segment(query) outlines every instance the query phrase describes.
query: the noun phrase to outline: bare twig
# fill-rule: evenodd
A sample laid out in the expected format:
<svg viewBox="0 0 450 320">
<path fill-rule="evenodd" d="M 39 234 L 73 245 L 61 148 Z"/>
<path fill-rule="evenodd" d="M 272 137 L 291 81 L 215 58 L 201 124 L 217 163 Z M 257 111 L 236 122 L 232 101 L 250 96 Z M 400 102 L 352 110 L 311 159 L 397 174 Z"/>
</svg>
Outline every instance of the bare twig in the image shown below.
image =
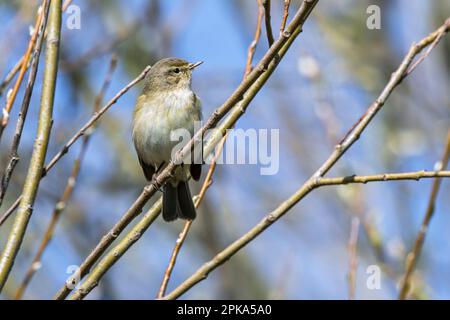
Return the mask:
<svg viewBox="0 0 450 320">
<path fill-rule="evenodd" d="M 282 34 L 284 32 L 287 20 L 289 14 L 290 0 L 284 0 L 284 7 L 282 21 L 280 28 L 280 34 Z"/>
<path fill-rule="evenodd" d="M 289 25 L 286 32 L 272 45 L 258 64 L 227 100 L 212 114 L 205 124 L 183 148 L 177 152 L 169 163 L 142 192 L 125 214 L 101 240 L 96 247 L 80 266 L 81 277 L 87 274 L 92 266 L 130 222 L 141 212 L 142 208 L 154 194 L 173 174 L 176 168 L 176 163 L 181 163 L 184 158 L 189 155 L 195 143 L 201 140 L 206 131 L 216 126 L 221 119 L 238 104 L 239 108 L 230 120 L 229 125 L 223 129 L 229 129 L 243 113 L 245 109 L 273 72 L 283 56 L 300 32 L 303 24 L 316 4 L 318 0 L 304 1 Z M 111 265 L 118 260 L 108 256 L 108 263 L 95 270 L 96 274 L 91 274 L 89 280 L 84 282 L 71 298 L 76 299 L 81 299 L 93 289 L 98 283 L 98 276 L 102 276 Z M 71 289 L 67 286 L 77 280 L 72 276 L 54 297 L 58 299 L 64 299 Z M 132 244 L 120 242 L 121 249 L 126 251 Z M 215 141 L 211 144 L 213 148 L 219 141 L 218 135 L 214 135 Z M 105 256 L 99 264 L 107 260 Z M 210 153 L 204 152 L 205 156 Z"/>
<path fill-rule="evenodd" d="M 78 178 L 83 159 L 88 147 L 93 130 L 91 130 L 84 135 L 82 145 L 78 155 L 73 165 L 71 174 L 67 181 L 66 186 L 61 197 L 57 202 L 51 216 L 50 222 L 45 232 L 36 254 L 33 259 L 31 264 L 27 270 L 26 274 L 15 295 L 15 299 L 21 299 L 21 298 L 32 278 L 41 265 L 41 259 L 45 249 L 51 240 L 58 221 L 61 215 L 72 195 L 76 182 Z M 102 86 L 98 94 L 95 99 L 94 104 L 93 113 L 98 112 L 101 106 L 103 100 L 112 78 L 112 76 L 117 64 L 117 58 L 114 54 L 111 60 L 110 65 Z M 95 129 L 94 125 L 91 129 Z"/>
<path fill-rule="evenodd" d="M 433 182 L 432 188 L 425 214 L 412 251 L 406 256 L 405 273 L 401 283 L 399 299 L 405 299 L 409 293 L 411 278 L 422 250 L 428 228 L 434 213 L 436 200 L 437 198 L 441 183 L 441 179 L 435 179 Z M 445 170 L 448 165 L 450 154 L 450 129 L 447 134 L 446 146 L 441 161 L 440 161 L 438 170 Z"/>
<path fill-rule="evenodd" d="M 271 23 L 271 1 L 269 0 L 263 0 L 262 4 L 263 4 L 264 9 L 265 23 L 267 37 L 269 46 L 270 46 L 273 44 L 274 40 L 272 28 Z"/>
<path fill-rule="evenodd" d="M 19 74 L 11 93 L 7 95 L 6 104 L 2 112 L 2 117 L 0 125 L 0 139 L 1 139 L 3 132 L 9 121 L 9 116 L 11 109 L 13 105 L 26 71 L 28 69 L 28 65 L 31 58 L 31 54 L 32 52 L 39 34 L 42 30 L 40 26 L 43 22 L 44 8 L 47 4 L 48 0 L 44 0 L 38 10 L 38 11 L 34 28 L 34 31 L 28 44 L 27 48 L 23 57 L 23 59 L 20 59 L 21 65 L 19 70 Z"/>
<path fill-rule="evenodd" d="M 259 41 L 261 33 L 261 28 L 262 18 L 264 14 L 264 8 L 262 4 L 262 0 L 257 0 L 258 4 L 258 12 L 257 23 L 255 32 L 254 39 L 249 46 L 248 50 L 246 68 L 245 67 L 244 79 L 249 75 L 252 70 L 252 65 L 253 57 L 255 53 L 257 45 Z"/>
<path fill-rule="evenodd" d="M 398 180 L 405 178 L 405 174 L 386 175 L 382 175 L 367 177 L 349 177 L 329 179 L 322 178 L 334 165 L 349 148 L 357 141 L 364 130 L 376 114 L 382 107 L 392 92 L 401 82 L 404 78 L 404 74 L 411 64 L 414 58 L 425 48 L 432 43 L 440 34 L 448 31 L 449 26 L 446 24 L 416 44 L 413 44 L 398 68 L 392 75 L 390 80 L 379 96 L 369 108 L 364 115 L 337 146 L 330 156 L 314 174 L 289 198 L 276 209 L 270 213 L 255 226 L 245 234 L 218 254 L 211 260 L 198 269 L 195 273 L 170 293 L 163 298 L 173 299 L 178 297 L 195 285 L 207 277 L 209 273 L 218 267 L 240 250 L 280 218 L 314 189 L 326 181 L 331 184 L 360 183 L 364 183 L 372 181 L 384 181 L 390 178 L 394 178 Z M 426 177 L 436 177 L 442 174 L 438 172 L 425 172 L 424 171 L 413 175 L 414 179 L 418 179 Z"/>
<path fill-rule="evenodd" d="M 44 32 L 47 22 L 49 7 L 49 0 L 44 1 L 39 17 L 42 20 L 37 23 L 38 27 L 34 33 L 37 34 L 36 45 L 32 54 L 31 67 L 31 71 L 28 78 L 27 85 L 18 119 L 12 144 L 8 163 L 1 178 L 0 189 L 0 208 L 1 206 L 12 174 L 16 165 L 19 160 L 18 149 L 29 106 L 38 68 L 41 50 L 44 37 Z M 27 55 L 24 60 L 28 61 Z"/>
<path fill-rule="evenodd" d="M 360 222 L 358 217 L 354 216 L 352 219 L 351 230 L 348 246 L 349 258 L 349 271 L 348 275 L 349 293 L 349 300 L 355 300 L 356 282 L 357 260 L 357 247 L 359 228 Z"/>
<path fill-rule="evenodd" d="M 102 108 L 97 112 L 85 123 L 81 129 L 77 131 L 61 149 L 46 165 L 43 170 L 41 179 L 45 176 L 64 155 L 69 151 L 70 147 L 92 127 L 108 109 L 112 107 L 118 100 L 122 96 L 131 88 L 143 79 L 150 69 L 150 66 L 147 66 L 138 76 L 123 88 Z M 0 226 L 5 222 L 18 206 L 22 196 L 20 196 L 2 216 L 0 219 Z"/>
<path fill-rule="evenodd" d="M 193 220 L 188 220 L 185 224 L 183 229 L 178 237 L 170 259 L 168 266 L 165 271 L 163 280 L 158 293 L 157 298 L 162 298 L 165 294 L 166 289 L 172 272 L 176 262 L 177 257 L 191 227 Z M 212 177 L 216 167 L 217 160 L 221 153 L 227 137 L 226 134 L 222 139 L 216 151 L 216 153 L 210 165 L 207 175 L 199 193 L 195 201 L 195 207 L 198 208 L 203 199 L 207 189 L 211 186 L 212 182 Z"/>
<path fill-rule="evenodd" d="M 54 98 L 58 66 L 61 20 L 61 0 L 54 0 L 50 2 L 48 33 L 46 48 L 46 62 L 44 72 L 43 85 L 37 133 L 28 171 L 23 190 L 23 196 L 19 206 L 19 211 L 13 225 L 0 259 L 0 291 L 6 282 L 6 281 L 14 263 L 15 258 L 20 248 L 26 229 L 27 225 L 32 213 L 32 209 L 39 185 L 45 159 L 51 129 Z"/>
</svg>

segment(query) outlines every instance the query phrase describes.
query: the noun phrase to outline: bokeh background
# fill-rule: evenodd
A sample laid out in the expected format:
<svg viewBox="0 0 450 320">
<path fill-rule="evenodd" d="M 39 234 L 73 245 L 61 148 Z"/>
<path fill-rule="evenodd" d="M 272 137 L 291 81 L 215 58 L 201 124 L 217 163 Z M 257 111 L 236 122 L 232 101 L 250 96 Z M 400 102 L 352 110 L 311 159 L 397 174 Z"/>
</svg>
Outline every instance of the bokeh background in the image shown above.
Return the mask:
<svg viewBox="0 0 450 320">
<path fill-rule="evenodd" d="M 219 165 L 192 229 L 179 257 L 169 286 L 169 290 L 191 275 L 198 267 L 245 232 L 299 188 L 332 151 L 334 146 L 380 92 L 412 43 L 436 29 L 450 14 L 450 1 L 396 0 L 382 1 L 343 0 L 319 2 L 298 38 L 274 74 L 238 123 L 237 128 L 280 129 L 280 171 L 274 176 L 261 176 L 259 165 Z M 403 272 L 405 256 L 413 245 L 428 201 L 432 180 L 422 180 L 324 188 L 314 191 L 283 218 L 181 298 L 348 299 L 349 241 L 352 217 L 357 216 L 361 219 L 357 249 L 356 299 L 396 299 L 398 282 Z M 194 74 L 193 87 L 202 99 L 205 119 L 230 95 L 242 79 L 248 47 L 253 38 L 257 14 L 257 2 L 249 0 L 133 0 L 127 1 L 73 0 L 81 10 L 81 30 L 71 30 L 66 27 L 67 13 L 63 14 L 61 53 L 52 135 L 47 158 L 53 156 L 90 116 L 94 99 L 107 72 L 112 52 L 118 55 L 118 65 L 105 99 L 110 98 L 146 66 L 163 57 L 176 56 L 192 61 L 206 61 Z M 133 107 L 140 90 L 138 85 L 124 96 L 102 119 L 92 138 L 74 194 L 43 257 L 41 269 L 37 272 L 25 294 L 26 299 L 51 298 L 67 278 L 67 266 L 79 264 L 134 200 L 145 183 L 131 141 L 130 121 Z M 445 37 L 422 65 L 395 90 L 382 111 L 370 125 L 362 137 L 339 162 L 329 175 L 334 176 L 433 169 L 442 154 L 449 124 L 450 41 Z M 160 218 L 107 274 L 88 299 L 154 299 L 183 222 L 165 223 Z M 449 182 L 444 180 L 414 281 L 414 298 L 450 299 Z M 23 245 L 1 298 L 11 299 L 29 265 L 68 177 L 79 148 L 78 142 L 42 183 Z M 0 73 L 3 78 L 26 49 L 38 1 L 0 1 Z M 36 128 L 42 77 L 42 59 L 20 149 L 21 158 L 0 213 L 4 212 L 20 193 L 31 153 Z M 12 118 L 0 144 L 0 165 L 5 166 L 23 92 L 22 88 L 13 109 Z M 367 267 L 384 263 L 393 272 L 381 274 L 381 289 L 367 289 Z M 372 3 L 381 7 L 381 30 L 369 30 L 366 26 L 367 8 Z M 276 36 L 281 21 L 283 0 L 272 0 L 272 23 Z M 264 29 L 254 57 L 256 62 L 268 48 Z M 4 245 L 11 223 L 11 218 L 0 230 L 0 244 Z M 299 5 L 299 1 L 291 1 L 291 17 Z M 375 249 L 369 240 L 369 234 L 379 242 Z M 192 191 L 198 191 L 200 184 L 191 184 Z M 0 105 L 6 103 L 4 93 Z"/>
</svg>

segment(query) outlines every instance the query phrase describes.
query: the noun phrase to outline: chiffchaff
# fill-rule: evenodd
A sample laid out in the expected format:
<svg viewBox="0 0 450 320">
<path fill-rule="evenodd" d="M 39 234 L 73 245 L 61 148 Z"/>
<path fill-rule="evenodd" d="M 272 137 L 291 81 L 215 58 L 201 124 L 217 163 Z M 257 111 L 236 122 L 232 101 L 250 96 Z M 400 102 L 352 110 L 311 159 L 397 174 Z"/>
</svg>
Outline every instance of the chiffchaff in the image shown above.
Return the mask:
<svg viewBox="0 0 450 320">
<path fill-rule="evenodd" d="M 174 58 L 167 58 L 159 61 L 150 69 L 144 81 L 145 85 L 142 93 L 137 100 L 133 116 L 133 140 L 138 157 L 146 179 L 150 181 L 157 170 L 169 162 L 174 148 L 179 145 L 179 141 L 172 141 L 171 134 L 174 130 L 185 129 L 190 133 L 190 137 L 194 137 L 194 123 L 200 121 L 202 117 L 200 101 L 191 88 L 192 70 L 203 62 L 190 63 L 182 59 Z M 201 164 L 193 163 L 189 165 L 184 164 L 178 167 L 173 176 L 163 187 L 163 202 L 162 213 L 164 220 L 171 221 L 179 218 L 192 220 L 197 216 L 187 182 L 190 173 L 194 180 L 198 181 L 201 173 Z"/>
</svg>

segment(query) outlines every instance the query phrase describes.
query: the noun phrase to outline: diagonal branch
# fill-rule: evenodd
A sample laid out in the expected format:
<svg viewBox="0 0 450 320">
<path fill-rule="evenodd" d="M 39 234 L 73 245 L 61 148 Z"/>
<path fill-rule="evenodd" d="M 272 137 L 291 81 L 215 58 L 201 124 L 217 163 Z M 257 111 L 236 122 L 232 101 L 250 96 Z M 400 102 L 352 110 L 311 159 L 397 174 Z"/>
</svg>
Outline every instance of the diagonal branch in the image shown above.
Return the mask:
<svg viewBox="0 0 450 320">
<path fill-rule="evenodd" d="M 234 242 L 201 267 L 191 276 L 170 293 L 163 298 L 168 299 L 175 299 L 208 276 L 208 274 L 229 259 L 241 249 L 253 240 L 280 218 L 314 189 L 322 185 L 327 185 L 353 183 L 363 183 L 377 181 L 395 180 L 428 178 L 448 175 L 441 172 L 419 172 L 412 175 L 404 174 L 385 174 L 381 175 L 360 177 L 356 176 L 339 178 L 322 178 L 334 165 L 349 148 L 357 141 L 364 130 L 377 113 L 382 107 L 392 92 L 401 82 L 404 78 L 405 73 L 413 62 L 413 59 L 424 49 L 448 31 L 450 27 L 450 19 L 448 19 L 443 26 L 423 39 L 418 44 L 413 44 L 398 68 L 392 75 L 390 80 L 383 90 L 379 97 L 375 100 L 365 113 L 350 130 L 336 147 L 334 151 L 316 172 L 289 198 L 281 204 L 278 208 L 271 212 L 256 225 L 240 238 Z"/>
<path fill-rule="evenodd" d="M 44 71 L 43 86 L 42 91 L 37 133 L 35 143 L 22 193 L 23 195 L 17 215 L 0 258 L 0 290 L 2 289 L 7 280 L 22 242 L 26 229 L 28 223 L 31 216 L 34 202 L 37 193 L 45 159 L 51 129 L 54 98 L 58 66 L 61 23 L 61 0 L 54 0 L 50 2 L 49 21 L 49 31 L 46 46 L 46 62 Z"/>
<path fill-rule="evenodd" d="M 399 298 L 402 300 L 406 298 L 410 289 L 411 278 L 422 250 L 425 239 L 426 233 L 429 227 L 430 222 L 434 214 L 435 204 L 441 184 L 441 179 L 435 179 L 433 182 L 432 188 L 425 214 L 412 251 L 407 256 L 405 265 L 406 265 L 404 277 L 401 283 Z M 439 170 L 445 170 L 448 165 L 450 154 L 450 129 L 447 134 L 447 139 L 444 154 L 439 164 Z"/>
<path fill-rule="evenodd" d="M 205 124 L 183 148 L 177 152 L 172 160 L 155 178 L 151 184 L 147 185 L 139 196 L 123 216 L 101 240 L 81 265 L 80 270 L 81 277 L 85 276 L 93 265 L 131 221 L 141 212 L 143 207 L 147 202 L 173 174 L 177 166 L 176 163 L 181 163 L 184 158 L 189 155 L 196 142 L 201 140 L 207 130 L 213 129 L 225 115 L 237 105 L 238 109 L 233 112 L 233 117 L 229 118 L 229 126 L 223 127 L 224 130 L 232 127 L 245 111 L 245 109 L 273 72 L 278 64 L 281 58 L 301 31 L 304 23 L 318 1 L 319 0 L 306 0 L 302 4 L 286 30 L 269 49 L 259 63 L 241 83 L 231 96 L 217 109 L 214 112 Z M 98 281 L 94 280 L 87 284 L 87 288 L 79 288 L 74 295 L 75 299 L 84 297 L 93 288 L 97 285 Z M 71 289 L 67 286 L 77 280 L 72 276 L 66 282 L 63 288 L 56 294 L 55 298 L 62 299 L 66 297 Z M 223 136 L 221 131 L 222 136 L 214 135 L 214 141 L 210 146 L 211 149 L 217 144 Z M 111 265 L 107 265 L 106 270 L 99 270 L 101 277 Z M 203 154 L 208 155 L 211 150 L 208 151 Z M 116 260 L 112 259 L 114 264 Z"/>
<path fill-rule="evenodd" d="M 265 25 L 266 29 L 266 33 L 268 41 L 269 47 L 273 44 L 274 40 L 274 38 L 271 23 L 271 1 L 269 0 L 263 0 L 262 3 L 264 9 Z"/>
<path fill-rule="evenodd" d="M 37 251 L 32 261 L 25 274 L 25 276 L 16 292 L 15 299 L 21 299 L 28 285 L 39 268 L 40 268 L 42 256 L 47 246 L 51 241 L 55 229 L 60 217 L 72 195 L 78 178 L 83 160 L 86 153 L 93 130 L 90 130 L 83 138 L 82 144 L 78 156 L 74 162 L 71 174 L 67 181 L 67 182 L 61 197 L 57 202 L 55 207 L 53 210 L 49 225 L 48 225 Z M 111 81 L 113 73 L 117 64 L 117 58 L 114 54 L 111 59 L 110 66 L 100 90 L 94 101 L 93 113 L 97 112 L 100 108 L 102 101 Z"/>
</svg>

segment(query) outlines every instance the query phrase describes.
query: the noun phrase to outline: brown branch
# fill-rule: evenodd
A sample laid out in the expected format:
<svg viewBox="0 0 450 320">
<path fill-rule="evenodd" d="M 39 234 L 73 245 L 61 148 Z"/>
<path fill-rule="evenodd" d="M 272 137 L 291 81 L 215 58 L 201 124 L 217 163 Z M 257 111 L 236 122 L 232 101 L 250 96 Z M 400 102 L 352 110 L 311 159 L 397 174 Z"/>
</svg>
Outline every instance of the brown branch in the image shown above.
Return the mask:
<svg viewBox="0 0 450 320">
<path fill-rule="evenodd" d="M 201 141 L 206 131 L 216 126 L 229 111 L 233 110 L 225 121 L 226 125 L 220 126 L 224 131 L 220 130 L 218 135 L 213 135 L 204 155 L 210 154 L 208 148 L 212 148 L 219 142 L 226 129 L 230 129 L 242 115 L 252 100 L 259 91 L 276 68 L 279 62 L 301 31 L 304 23 L 319 0 L 304 1 L 284 33 L 277 39 L 257 65 L 241 83 L 233 93 L 211 116 L 204 125 L 185 146 L 175 154 L 173 159 L 155 178 L 151 184 L 147 185 L 139 196 L 123 216 L 101 240 L 81 265 L 79 269 L 82 278 L 123 230 L 141 211 L 143 207 L 154 193 L 172 176 L 176 168 L 176 163 L 181 163 L 184 158 L 189 155 L 195 143 Z M 85 296 L 95 287 L 102 276 L 142 234 L 129 234 L 120 243 L 101 260 L 83 283 L 70 298 L 72 299 L 81 299 Z M 55 296 L 56 299 L 64 299 L 72 289 L 67 285 L 77 282 L 72 275 Z M 154 216 L 149 214 L 151 218 L 147 217 L 138 222 L 136 232 L 147 229 Z"/>
<path fill-rule="evenodd" d="M 165 294 L 166 289 L 176 262 L 177 257 L 191 227 L 193 220 L 188 220 L 185 224 L 183 229 L 179 235 L 174 248 L 167 268 L 166 269 L 163 280 L 158 293 L 157 298 L 162 298 Z M 195 207 L 198 208 L 203 199 L 207 189 L 211 186 L 212 182 L 212 177 L 216 167 L 218 157 L 219 157 L 223 149 L 228 133 L 222 139 L 216 151 L 216 153 L 210 165 L 207 175 L 199 193 L 195 201 Z"/>
<path fill-rule="evenodd" d="M 349 300 L 355 300 L 356 284 L 357 258 L 357 246 L 359 229 L 360 223 L 359 218 L 355 216 L 352 218 L 351 231 L 348 245 L 349 259 L 349 271 L 348 275 L 349 293 Z"/>
<path fill-rule="evenodd" d="M 396 71 L 392 74 L 391 78 L 379 96 L 368 109 L 364 115 L 336 147 L 329 157 L 315 173 L 289 198 L 276 209 L 270 213 L 255 226 L 240 238 L 234 242 L 201 267 L 191 276 L 170 293 L 163 298 L 168 299 L 175 299 L 195 285 L 206 278 L 208 274 L 229 259 L 241 249 L 249 243 L 280 218 L 314 189 L 326 182 L 326 185 L 336 184 L 357 183 L 364 183 L 374 181 L 399 180 L 405 179 L 406 177 L 415 179 L 437 177 L 442 175 L 442 172 L 427 172 L 423 171 L 410 176 L 403 174 L 388 174 L 373 176 L 362 177 L 324 178 L 323 177 L 334 165 L 349 148 L 357 141 L 364 130 L 384 104 L 392 92 L 401 82 L 404 78 L 404 74 L 411 64 L 413 60 L 421 51 L 432 43 L 443 33 L 447 33 L 450 26 L 447 23 L 448 19 L 445 24 L 418 43 L 413 44 Z"/>
<path fill-rule="evenodd" d="M 46 48 L 46 57 L 39 115 L 37 132 L 29 167 L 22 192 L 23 196 L 19 206 L 19 211 L 12 227 L 5 246 L 0 258 L 0 290 L 2 289 L 7 280 L 11 270 L 25 234 L 27 225 L 31 216 L 35 199 L 37 193 L 47 151 L 47 148 L 51 130 L 54 99 L 58 67 L 60 37 L 61 25 L 61 0 L 50 0 L 48 34 Z"/>
<path fill-rule="evenodd" d="M 32 52 L 39 34 L 42 30 L 41 27 L 43 20 L 44 9 L 47 5 L 48 0 L 44 0 L 39 8 L 37 15 L 33 33 L 29 42 L 26 50 L 22 59 L 20 59 L 21 65 L 19 70 L 19 74 L 14 86 L 11 92 L 7 94 L 6 104 L 2 112 L 2 116 L 0 126 L 0 139 L 1 139 L 3 132 L 9 121 L 9 117 L 11 109 L 13 105 L 26 71 L 27 71 Z"/>
<path fill-rule="evenodd" d="M 264 8 L 264 12 L 265 22 L 266 31 L 269 47 L 273 44 L 274 40 L 274 38 L 271 23 L 271 1 L 269 0 L 263 0 L 262 4 Z"/>
<path fill-rule="evenodd" d="M 117 102 L 120 97 L 124 95 L 127 91 L 143 79 L 150 69 L 150 66 L 147 66 L 139 75 L 122 89 L 101 109 L 97 112 L 84 124 L 82 128 L 75 133 L 61 149 L 47 164 L 43 169 L 41 179 L 46 176 L 46 175 L 54 166 L 69 150 L 73 144 L 89 130 L 100 118 L 110 108 Z M 22 196 L 19 196 L 9 209 L 4 213 L 0 219 L 0 227 L 15 210 L 18 206 Z"/>
<path fill-rule="evenodd" d="M 264 9 L 262 4 L 262 0 L 257 0 L 258 4 L 258 12 L 257 23 L 255 32 L 254 39 L 251 43 L 248 48 L 247 59 L 247 61 L 244 74 L 244 79 L 249 75 L 252 70 L 252 63 L 256 48 L 260 38 L 261 33 L 261 29 L 262 17 L 264 14 Z"/>
<path fill-rule="evenodd" d="M 282 21 L 280 28 L 280 34 L 282 34 L 284 32 L 287 20 L 289 14 L 290 0 L 284 0 L 284 7 Z"/>
<path fill-rule="evenodd" d="M 405 273 L 401 283 L 399 298 L 402 300 L 406 298 L 410 290 L 410 284 L 413 273 L 422 250 L 426 234 L 429 228 L 429 225 L 435 210 L 435 205 L 441 183 L 441 179 L 435 179 L 433 182 L 432 188 L 425 214 L 413 248 L 411 252 L 409 252 L 406 258 L 405 269 Z M 439 164 L 439 170 L 445 170 L 448 165 L 450 154 L 450 129 L 447 134 L 446 146 L 441 160 Z"/>
<path fill-rule="evenodd" d="M 57 201 L 56 205 L 52 213 L 49 225 L 48 225 L 40 244 L 38 250 L 25 274 L 26 274 L 19 287 L 15 295 L 15 299 L 21 299 L 26 289 L 32 278 L 41 265 L 41 261 L 44 251 L 52 238 L 58 221 L 73 193 L 80 171 L 81 166 L 91 138 L 93 130 L 91 130 L 84 135 L 81 148 L 77 157 L 73 165 L 71 174 L 68 179 L 61 198 Z M 110 63 L 109 68 L 101 88 L 94 101 L 93 113 L 98 112 L 110 83 L 117 64 L 117 58 L 114 54 Z M 92 129 L 95 129 L 94 125 Z"/>
<path fill-rule="evenodd" d="M 34 87 L 37 72 L 39 64 L 40 55 L 44 37 L 44 31 L 47 23 L 49 8 L 49 1 L 45 0 L 43 4 L 37 24 L 37 28 L 33 36 L 37 35 L 35 42 L 35 46 L 31 61 L 31 71 L 28 78 L 23 100 L 16 126 L 15 132 L 12 143 L 8 163 L 3 173 L 0 184 L 0 208 L 1 206 L 11 177 L 16 165 L 19 160 L 18 149 L 30 102 Z M 26 56 L 25 59 L 28 63 L 28 59 Z"/>
</svg>

